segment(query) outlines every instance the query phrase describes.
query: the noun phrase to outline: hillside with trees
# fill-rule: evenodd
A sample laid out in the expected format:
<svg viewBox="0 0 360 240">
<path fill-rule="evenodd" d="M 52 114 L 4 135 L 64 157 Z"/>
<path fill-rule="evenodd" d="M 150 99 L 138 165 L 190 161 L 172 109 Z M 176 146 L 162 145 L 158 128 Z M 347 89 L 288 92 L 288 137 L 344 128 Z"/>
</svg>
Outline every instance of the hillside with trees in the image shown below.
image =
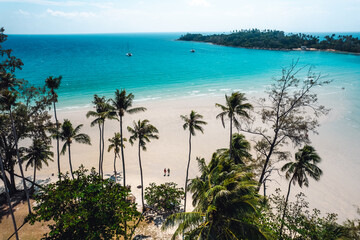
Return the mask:
<svg viewBox="0 0 360 240">
<path fill-rule="evenodd" d="M 213 44 L 227 46 L 248 48 L 276 50 L 287 50 L 298 49 L 304 46 L 308 49 L 310 48 L 320 50 L 333 50 L 347 52 L 360 53 L 360 42 L 359 38 L 348 35 L 340 35 L 336 36 L 335 34 L 325 36 L 321 41 L 319 36 L 308 35 L 300 33 L 296 34 L 291 33 L 287 34 L 283 31 L 275 30 L 268 30 L 251 29 L 247 30 L 234 31 L 229 34 L 215 34 L 211 35 L 193 34 L 189 33 L 180 37 L 178 40 L 187 41 L 194 41 L 211 43 Z"/>
</svg>

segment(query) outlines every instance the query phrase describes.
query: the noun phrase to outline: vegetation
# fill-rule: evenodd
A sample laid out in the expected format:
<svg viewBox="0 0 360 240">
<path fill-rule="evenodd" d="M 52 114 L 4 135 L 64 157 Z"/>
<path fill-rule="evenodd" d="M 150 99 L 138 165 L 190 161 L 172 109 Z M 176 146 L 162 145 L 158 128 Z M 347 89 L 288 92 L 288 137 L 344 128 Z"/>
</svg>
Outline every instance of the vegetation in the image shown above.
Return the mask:
<svg viewBox="0 0 360 240">
<path fill-rule="evenodd" d="M 103 165 L 105 146 L 104 134 L 105 130 L 105 120 L 108 119 L 116 119 L 115 115 L 116 115 L 115 111 L 109 103 L 110 100 L 106 100 L 105 96 L 100 98 L 98 95 L 95 94 L 93 103 L 95 104 L 96 111 L 88 111 L 86 115 L 87 118 L 92 117 L 96 117 L 96 119 L 91 122 L 91 126 L 95 126 L 97 124 L 99 128 L 100 135 L 99 148 L 99 172 L 103 177 Z"/>
<path fill-rule="evenodd" d="M 145 198 L 146 202 L 150 207 L 150 208 L 155 210 L 160 213 L 164 213 L 166 214 L 173 213 L 181 211 L 180 210 L 181 201 L 184 195 L 183 188 L 178 188 L 176 183 L 172 182 L 168 182 L 157 186 L 156 183 L 150 183 L 148 188 L 146 186 L 145 193 Z"/>
<path fill-rule="evenodd" d="M 321 160 L 321 159 L 312 146 L 306 145 L 295 154 L 295 162 L 289 162 L 284 165 L 281 169 L 282 171 L 286 171 L 286 179 L 290 179 L 289 184 L 288 191 L 285 202 L 284 211 L 281 224 L 280 231 L 280 238 L 282 235 L 282 230 L 283 228 L 285 215 L 291 187 L 292 182 L 295 186 L 296 181 L 301 188 L 303 184 L 308 188 L 309 184 L 308 176 L 319 182 L 322 171 L 317 165 Z"/>
<path fill-rule="evenodd" d="M 347 52 L 360 53 L 360 41 L 358 38 L 351 35 L 341 35 L 337 36 L 334 34 L 328 35 L 321 41 L 319 37 L 300 33 L 298 34 L 286 34 L 282 31 L 274 30 L 266 30 L 262 31 L 258 29 L 245 30 L 235 31 L 229 34 L 215 34 L 211 35 L 193 34 L 189 33 L 180 37 L 179 40 L 188 41 L 208 42 L 219 45 L 238 47 L 262 49 L 281 50 L 288 50 L 298 48 L 305 46 L 308 48 L 313 48 L 321 50 L 326 50 L 330 49 Z"/>
<path fill-rule="evenodd" d="M 64 142 L 61 152 L 64 155 L 66 152 L 66 148 L 68 151 L 69 163 L 71 176 L 74 179 L 72 164 L 71 159 L 71 145 L 74 141 L 78 143 L 86 144 L 91 145 L 90 141 L 90 137 L 87 134 L 79 133 L 83 125 L 81 124 L 74 128 L 73 127 L 71 122 L 67 119 L 65 119 L 63 124 L 61 126 L 60 132 L 56 133 L 54 137 L 59 137 L 60 140 Z"/>
<path fill-rule="evenodd" d="M 150 124 L 148 119 L 146 119 L 142 121 L 140 119 L 136 124 L 135 120 L 133 124 L 134 128 L 129 127 L 127 128 L 131 135 L 132 136 L 128 139 L 132 146 L 137 139 L 138 141 L 138 151 L 139 163 L 141 182 L 141 192 L 142 202 L 143 212 L 145 207 L 144 202 L 144 195 L 143 174 L 141 160 L 141 149 L 146 152 L 146 143 L 151 141 L 149 140 L 152 139 L 157 139 L 159 138 L 157 134 L 158 132 L 157 128 Z"/>
<path fill-rule="evenodd" d="M 44 239 L 111 239 L 115 237 L 117 239 L 121 236 L 125 236 L 125 239 L 132 239 L 136 225 L 132 223 L 141 217 L 140 213 L 136 209 L 136 204 L 129 200 L 125 200 L 129 195 L 129 189 L 117 184 L 110 180 L 102 180 L 102 177 L 92 169 L 89 175 L 85 175 L 87 171 L 81 166 L 78 171 L 75 171 L 76 178 L 70 179 L 68 175 L 62 176 L 63 180 L 49 185 L 35 197 L 39 204 L 34 208 L 35 212 L 29 215 L 28 219 L 32 225 L 37 221 L 48 221 L 52 220 L 54 223 L 49 223 L 50 233 L 45 235 Z M 130 231 L 125 233 L 124 226 L 125 221 Z"/>
<path fill-rule="evenodd" d="M 54 153 L 50 150 L 51 146 L 44 142 L 38 139 L 34 139 L 32 144 L 29 148 L 24 151 L 28 154 L 26 154 L 23 159 L 27 161 L 25 170 L 27 170 L 29 166 L 33 167 L 33 182 L 34 182 L 31 188 L 33 189 L 35 185 L 34 184 L 36 180 L 36 170 L 41 170 L 42 168 L 43 163 L 48 166 L 48 161 L 53 161 L 52 157 L 53 157 Z"/>
<path fill-rule="evenodd" d="M 215 153 L 212 158 L 209 164 L 205 164 L 205 159 L 201 158 L 197 158 L 199 169 L 201 175 L 192 180 L 190 184 L 190 190 L 193 194 L 193 204 L 195 208 L 193 212 L 180 213 L 174 214 L 168 218 L 164 224 L 164 228 L 178 226 L 172 238 L 173 240 L 184 231 L 185 239 L 267 239 L 256 225 L 256 213 L 260 204 L 261 197 L 256 193 L 257 183 L 252 178 L 252 174 L 246 171 L 242 166 L 234 164 L 233 161 L 228 158 Z"/>
<path fill-rule="evenodd" d="M 215 106 L 221 108 L 222 112 L 217 115 L 216 118 L 220 118 L 222 122 L 224 128 L 225 128 L 225 124 L 224 120 L 226 116 L 229 118 L 230 122 L 230 137 L 229 150 L 230 148 L 229 155 L 231 159 L 232 145 L 232 133 L 233 127 L 232 123 L 234 123 L 235 127 L 239 129 L 241 125 L 239 119 L 238 121 L 237 117 L 244 118 L 249 118 L 249 115 L 247 111 L 252 109 L 254 107 L 249 103 L 245 103 L 246 99 L 247 100 L 244 93 L 235 92 L 234 91 L 230 97 L 226 95 L 225 96 L 226 103 L 227 104 L 223 105 L 216 103 Z"/>
<path fill-rule="evenodd" d="M 186 169 L 185 192 L 174 183 L 157 184 L 152 182 L 145 190 L 145 198 L 141 153 L 152 139 L 159 139 L 158 130 L 147 120 L 134 121 L 133 126 L 127 128 L 130 134 L 129 142 L 133 145 L 138 140 L 138 155 L 141 181 L 142 213 L 139 212 L 125 180 L 125 169 L 123 125 L 123 115 L 144 111 L 143 107 L 132 108 L 133 94 L 116 90 L 114 100 L 94 95 L 95 111 L 89 111 L 86 116 L 94 118 L 91 125 L 99 127 L 99 171 L 91 170 L 90 174 L 82 167 L 73 173 L 71 158 L 71 144 L 75 142 L 90 144 L 89 135 L 80 132 L 82 124 L 75 127 L 66 118 L 61 125 L 56 116 L 57 91 L 62 78 L 47 78 L 43 87 L 34 87 L 24 80 L 15 78 L 15 70 L 21 69 L 22 62 L 0 46 L 2 61 L 0 67 L 0 155 L 1 179 L 5 186 L 5 193 L 13 223 L 16 237 L 18 232 L 11 201 L 19 191 L 16 187 L 15 178 L 18 166 L 22 176 L 24 190 L 28 203 L 30 222 L 45 221 L 50 227 L 50 232 L 45 235 L 44 239 L 132 239 L 135 229 L 146 213 L 144 198 L 150 207 L 161 213 L 174 213 L 165 220 L 164 228 L 176 227 L 173 239 L 182 234 L 185 239 L 350 239 L 360 239 L 360 219 L 349 220 L 339 225 L 336 214 L 321 215 L 317 209 L 310 213 L 303 194 L 297 194 L 295 202 L 289 202 L 291 184 L 308 185 L 308 177 L 319 180 L 322 173 L 318 165 L 320 158 L 311 144 L 308 133 L 315 133 L 319 125 L 318 117 L 327 113 L 328 109 L 319 105 L 314 89 L 330 82 L 322 80 L 321 75 L 312 73 L 310 68 L 306 76 L 302 76 L 296 62 L 282 71 L 282 75 L 267 91 L 268 97 L 259 100 L 259 110 L 255 112 L 243 93 L 235 92 L 229 96 L 225 95 L 225 105 L 216 104 L 222 111 L 217 115 L 225 128 L 225 119 L 230 119 L 230 147 L 216 150 L 208 164 L 203 158 L 197 158 L 200 173 L 195 179 L 187 179 L 191 157 L 192 136 L 198 131 L 203 132 L 203 127 L 206 123 L 201 115 L 194 111 L 187 115 L 181 115 L 184 130 L 189 130 L 189 156 Z M 55 140 L 64 142 L 61 153 L 69 152 L 70 174 L 61 175 L 59 153 L 57 157 L 59 181 L 43 187 L 35 183 L 37 171 L 53 159 L 50 132 Z M 117 177 L 116 160 L 121 156 L 123 168 L 123 185 L 109 179 L 103 179 L 104 144 L 104 124 L 106 119 L 117 119 L 120 123 L 120 133 L 116 132 L 109 140 L 108 151 L 114 151 L 114 173 Z M 290 183 L 286 197 L 279 194 L 266 197 L 266 183 L 281 160 L 287 162 L 281 167 Z M 41 188 L 35 198 L 38 204 L 32 214 L 25 180 Z M 34 167 L 33 181 L 25 178 L 22 172 L 22 162 L 26 160 L 26 168 Z M 293 162 L 289 162 L 288 142 L 300 149 Z M 253 134 L 255 143 L 252 147 L 250 143 L 241 133 L 233 133 L 233 124 L 238 131 Z M 189 190 L 192 194 L 193 212 L 186 212 L 186 194 Z M 51 117 L 46 110 L 54 107 L 55 123 L 50 121 Z M 0 43 L 5 42 L 7 35 L 0 29 Z M 251 146 L 257 154 L 254 158 L 250 153 Z M 181 211 L 181 203 L 185 197 L 184 212 Z M 262 124 L 255 123 L 256 117 L 260 117 Z M 262 186 L 264 190 L 264 197 L 259 193 Z"/>
<path fill-rule="evenodd" d="M 45 80 L 45 84 L 48 89 L 49 87 L 50 92 L 52 97 L 51 100 L 53 103 L 54 113 L 56 128 L 58 132 L 59 130 L 60 125 L 57 117 L 56 108 L 56 103 L 58 100 L 58 96 L 55 90 L 56 90 L 60 87 L 62 76 L 55 78 L 51 76 Z M 60 156 L 59 143 L 59 139 L 58 137 L 56 138 L 57 144 L 57 155 L 58 173 L 60 179 L 61 170 L 60 165 Z"/>
<path fill-rule="evenodd" d="M 188 185 L 188 174 L 190 165 L 191 155 L 191 136 L 195 136 L 196 130 L 201 132 L 202 133 L 203 133 L 203 129 L 201 125 L 206 125 L 207 123 L 206 122 L 201 120 L 204 117 L 192 110 L 189 116 L 180 115 L 181 119 L 186 123 L 183 124 L 183 128 L 184 130 L 189 129 L 189 155 L 186 173 L 185 184 L 185 188 L 184 207 L 184 212 L 186 212 L 186 203 L 187 197 L 186 197 Z"/>
<path fill-rule="evenodd" d="M 116 158 L 118 157 L 120 158 L 119 154 L 121 145 L 121 134 L 119 133 L 115 133 L 113 138 L 109 138 L 108 140 L 110 143 L 110 145 L 108 147 L 108 152 L 110 152 L 113 148 L 114 154 L 114 170 L 115 182 L 117 177 L 116 164 Z M 127 141 L 127 139 L 125 138 L 123 138 L 123 141 Z"/>
<path fill-rule="evenodd" d="M 259 218 L 261 222 L 261 228 L 271 234 L 271 239 L 280 239 L 289 240 L 294 239 L 317 240 L 327 239 L 332 240 L 350 240 L 359 239 L 359 225 L 355 226 L 359 220 L 350 221 L 342 225 L 338 223 L 337 215 L 333 213 L 322 214 L 318 209 L 309 209 L 309 203 L 305 199 L 305 195 L 302 193 L 297 194 L 294 202 L 289 202 L 285 212 L 285 218 L 282 220 L 284 205 L 285 207 L 285 198 L 281 194 L 280 190 L 278 188 L 275 194 L 268 198 L 269 202 L 263 209 Z M 283 222 L 284 229 L 281 237 L 280 235 L 280 226 Z"/>
<path fill-rule="evenodd" d="M 258 169 L 256 170 L 259 177 L 259 182 L 266 190 L 266 183 L 274 169 L 273 164 L 280 161 L 286 161 L 289 157 L 289 152 L 281 148 L 290 142 L 295 146 L 300 146 L 311 143 L 308 134 L 311 132 L 316 134 L 319 125 L 318 118 L 323 115 L 325 115 L 330 111 L 323 106 L 318 104 L 318 99 L 314 89 L 320 86 L 327 85 L 329 81 L 324 80 L 320 74 L 313 73 L 310 67 L 306 76 L 301 78 L 296 75 L 305 68 L 297 68 L 297 62 L 293 62 L 288 68 L 283 69 L 281 78 L 277 79 L 267 92 L 269 98 L 263 98 L 259 100 L 260 110 L 256 113 L 261 119 L 263 125 L 254 125 L 255 116 L 250 123 L 239 126 L 238 130 L 249 133 L 259 137 L 254 147 L 257 153 Z"/>
<path fill-rule="evenodd" d="M 146 108 L 142 107 L 131 108 L 132 106 L 132 102 L 135 96 L 131 93 L 126 95 L 126 91 L 127 90 L 123 89 L 120 91 L 117 89 L 115 93 L 115 99 L 111 100 L 115 111 L 116 111 L 119 117 L 120 129 L 121 145 L 121 155 L 123 171 L 123 186 L 126 186 L 126 179 L 125 162 L 123 146 L 123 140 L 124 142 L 123 135 L 123 126 L 122 128 L 124 114 L 126 113 L 131 114 L 143 111 L 146 111 Z"/>
</svg>

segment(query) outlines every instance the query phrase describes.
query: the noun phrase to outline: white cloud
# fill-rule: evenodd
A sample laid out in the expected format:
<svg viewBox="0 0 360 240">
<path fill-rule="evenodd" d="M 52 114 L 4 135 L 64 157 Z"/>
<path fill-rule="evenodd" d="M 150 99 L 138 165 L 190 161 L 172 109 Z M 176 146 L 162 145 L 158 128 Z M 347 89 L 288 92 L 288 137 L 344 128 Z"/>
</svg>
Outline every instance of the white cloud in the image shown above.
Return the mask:
<svg viewBox="0 0 360 240">
<path fill-rule="evenodd" d="M 96 14 L 92 12 L 69 12 L 59 11 L 55 11 L 51 9 L 47 9 L 47 11 L 46 12 L 51 15 L 57 17 L 72 18 L 83 18 L 96 17 Z"/>
<path fill-rule="evenodd" d="M 30 16 L 30 13 L 21 9 L 20 8 L 17 12 L 17 13 L 28 16 L 29 14 Z"/>
<path fill-rule="evenodd" d="M 208 7 L 212 5 L 208 2 L 208 1 L 204 0 L 192 0 L 187 3 L 191 6 L 199 6 Z"/>
</svg>

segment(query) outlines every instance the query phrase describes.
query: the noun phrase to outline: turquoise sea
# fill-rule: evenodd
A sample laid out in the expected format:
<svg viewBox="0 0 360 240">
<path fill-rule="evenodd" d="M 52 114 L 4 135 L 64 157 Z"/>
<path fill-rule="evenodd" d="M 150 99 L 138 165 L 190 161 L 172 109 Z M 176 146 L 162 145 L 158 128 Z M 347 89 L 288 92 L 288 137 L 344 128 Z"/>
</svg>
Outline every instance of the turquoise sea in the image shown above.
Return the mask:
<svg viewBox="0 0 360 240">
<path fill-rule="evenodd" d="M 14 55 L 22 59 L 24 63 L 23 71 L 17 71 L 17 76 L 23 78 L 37 85 L 42 85 L 47 77 L 62 75 L 63 79 L 60 91 L 60 107 L 77 107 L 90 105 L 94 93 L 111 97 L 116 88 L 125 88 L 135 94 L 138 100 L 187 97 L 197 95 L 222 94 L 230 89 L 235 89 L 243 91 L 261 91 L 263 87 L 270 84 L 272 77 L 277 76 L 281 73 L 281 68 L 289 65 L 292 60 L 300 59 L 300 65 L 310 65 L 315 66 L 315 70 L 329 76 L 334 82 L 331 87 L 344 87 L 356 93 L 360 87 L 360 55 L 323 52 L 279 51 L 255 50 L 218 46 L 202 43 L 175 41 L 182 33 L 166 33 L 162 34 L 103 34 L 81 35 L 10 35 L 5 46 L 14 50 Z M 128 49 L 133 53 L 132 57 L 125 56 Z M 192 48 L 196 49 L 196 53 L 189 53 Z"/>
<path fill-rule="evenodd" d="M 333 83 L 317 90 L 321 103 L 333 109 L 319 131 L 321 135 L 313 137 L 314 144 L 319 147 L 325 162 L 333 167 L 327 170 L 322 191 L 316 188 L 306 189 L 307 193 L 313 197 L 312 202 L 318 205 L 329 205 L 338 212 L 356 213 L 353 205 L 360 203 L 360 161 L 359 157 L 360 153 L 360 55 L 317 51 L 277 51 L 245 49 L 219 46 L 203 43 L 175 41 L 182 33 L 160 33 L 158 34 L 100 34 L 78 35 L 10 35 L 4 47 L 14 49 L 14 55 L 22 59 L 24 63 L 23 70 L 16 73 L 17 77 L 26 79 L 36 85 L 42 85 L 48 76 L 63 75 L 58 107 L 63 110 L 75 108 L 91 107 L 94 94 L 112 97 L 115 89 L 125 88 L 135 94 L 136 101 L 189 98 L 199 96 L 221 96 L 232 91 L 237 90 L 256 96 L 262 96 L 264 91 L 272 82 L 272 78 L 281 75 L 281 69 L 290 65 L 292 61 L 299 59 L 299 66 L 309 65 L 314 67 L 314 71 L 320 73 Z M 326 191 L 330 191 L 333 198 L 322 199 Z M 134 56 L 128 58 L 125 54 L 129 49 Z M 360 37 L 360 33 L 350 33 L 354 36 Z M 190 49 L 195 49 L 196 53 L 191 53 Z"/>
</svg>

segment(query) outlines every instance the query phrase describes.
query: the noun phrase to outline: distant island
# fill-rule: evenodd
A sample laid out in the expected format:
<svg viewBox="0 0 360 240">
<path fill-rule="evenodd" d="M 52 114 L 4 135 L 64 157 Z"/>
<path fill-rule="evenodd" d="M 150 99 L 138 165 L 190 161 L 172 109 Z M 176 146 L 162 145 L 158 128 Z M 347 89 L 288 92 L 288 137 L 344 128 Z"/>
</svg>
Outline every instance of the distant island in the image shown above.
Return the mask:
<svg viewBox="0 0 360 240">
<path fill-rule="evenodd" d="M 250 29 L 248 30 L 236 30 L 229 34 L 216 34 L 210 35 L 194 34 L 188 33 L 180 37 L 178 40 L 189 41 L 206 42 L 218 45 L 237 47 L 256 49 L 279 50 L 321 50 L 338 51 L 356 53 L 360 53 L 360 42 L 359 38 L 348 35 L 340 35 L 336 36 L 335 34 L 325 36 L 321 41 L 319 36 L 308 35 L 300 33 L 296 34 L 286 34 L 285 32 L 277 30 L 268 30 Z"/>
</svg>

